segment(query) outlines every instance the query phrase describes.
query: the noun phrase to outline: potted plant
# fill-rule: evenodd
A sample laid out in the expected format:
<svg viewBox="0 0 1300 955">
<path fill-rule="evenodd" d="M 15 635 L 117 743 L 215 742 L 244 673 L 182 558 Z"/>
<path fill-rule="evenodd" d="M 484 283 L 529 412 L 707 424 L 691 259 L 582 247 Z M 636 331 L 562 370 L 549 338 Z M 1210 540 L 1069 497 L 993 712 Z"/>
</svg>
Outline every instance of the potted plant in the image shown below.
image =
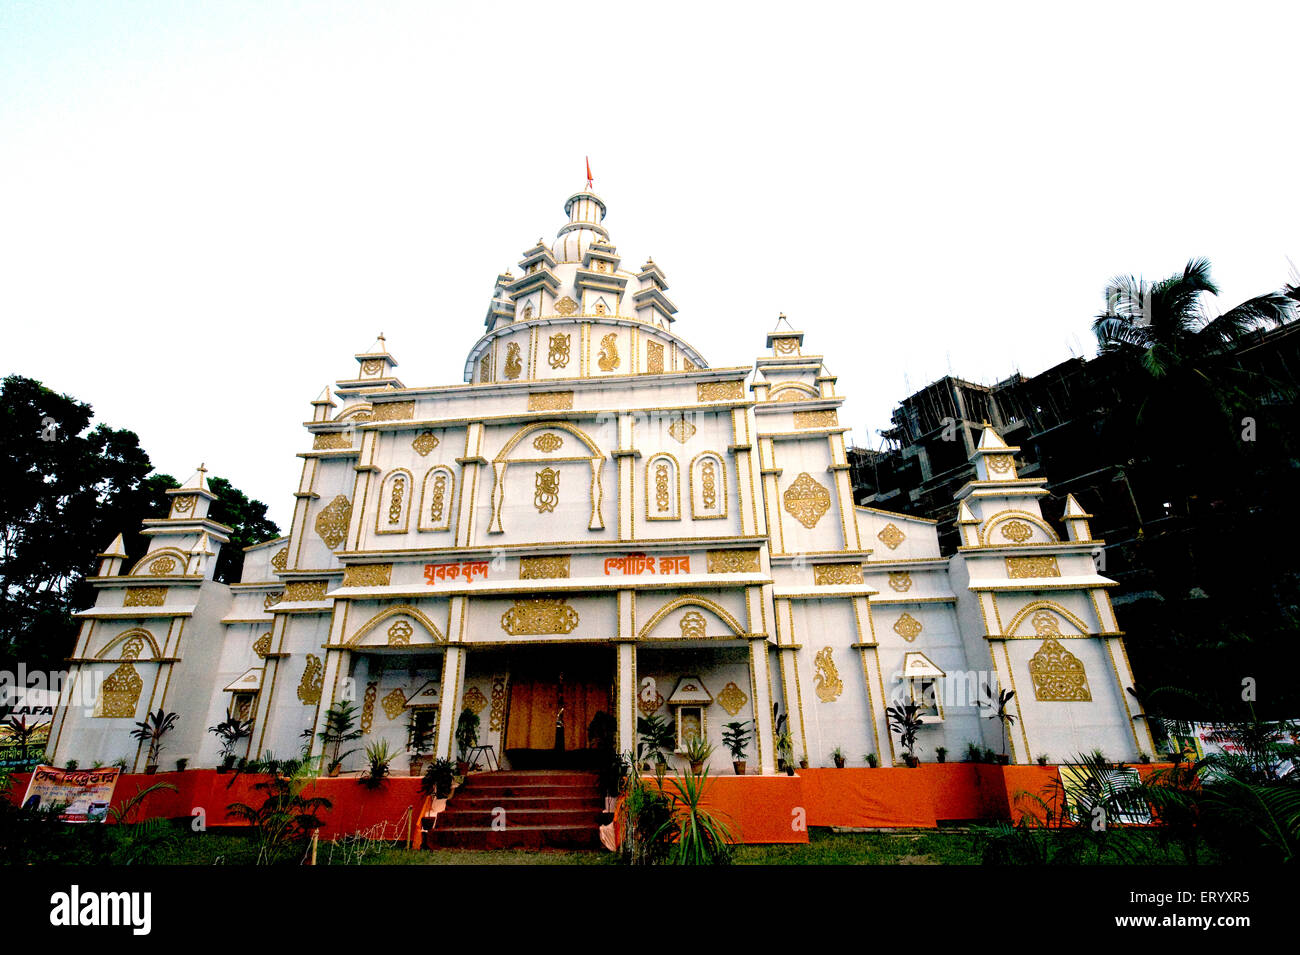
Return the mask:
<svg viewBox="0 0 1300 955">
<path fill-rule="evenodd" d="M 450 795 L 456 778 L 455 763 L 451 759 L 443 757 L 433 759 L 423 777 L 421 786 L 424 793 L 438 799 L 447 799 Z"/>
<path fill-rule="evenodd" d="M 1003 733 L 1003 752 L 996 757 L 998 763 L 1002 765 L 1009 765 L 1009 757 L 1006 752 L 1006 741 L 1009 737 L 1011 729 L 1017 717 L 1009 712 L 1008 707 L 1015 694 L 1015 690 L 1001 690 L 995 696 L 987 683 L 983 687 L 986 707 L 993 710 L 986 718 L 999 720 Z"/>
<path fill-rule="evenodd" d="M 329 758 L 327 766 L 329 776 L 339 776 L 342 763 L 356 749 L 340 752 L 343 743 L 361 739 L 362 733 L 356 726 L 356 706 L 349 701 L 343 700 L 335 703 L 326 711 L 324 727 L 318 735 L 324 747 L 329 749 Z"/>
<path fill-rule="evenodd" d="M 878 758 L 875 752 L 866 753 L 864 758 L 869 768 L 877 768 L 878 764 Z"/>
<path fill-rule="evenodd" d="M 743 776 L 746 772 L 746 750 L 750 737 L 749 729 L 750 721 L 734 721 L 724 725 L 723 739 L 724 744 L 729 751 L 733 761 L 733 769 L 736 775 Z"/>
<path fill-rule="evenodd" d="M 379 787 L 390 771 L 390 764 L 393 756 L 387 740 L 381 738 L 370 743 L 365 748 L 368 764 L 368 771 L 358 780 L 368 788 L 374 789 Z"/>
<path fill-rule="evenodd" d="M 809 768 L 809 760 L 806 752 L 801 754 L 799 761 L 799 769 L 805 769 Z"/>
<path fill-rule="evenodd" d="M 182 772 L 186 771 L 188 763 L 188 758 L 178 758 L 176 762 L 176 768 L 177 772 Z"/>
<path fill-rule="evenodd" d="M 779 765 L 783 767 L 788 776 L 793 776 L 795 772 L 795 766 L 793 754 L 793 741 L 789 730 L 785 729 L 780 732 L 775 742 Z"/>
<path fill-rule="evenodd" d="M 842 747 L 837 746 L 833 750 L 831 755 L 836 768 L 845 768 L 846 758 L 843 752 Z"/>
<path fill-rule="evenodd" d="M 423 776 L 424 767 L 433 744 L 433 734 L 432 727 L 425 721 L 418 718 L 417 714 L 413 712 L 408 723 L 408 748 L 410 772 L 410 776 Z"/>
<path fill-rule="evenodd" d="M 472 709 L 465 707 L 460 714 L 454 734 L 459 756 L 457 768 L 459 775 L 466 775 L 471 769 L 468 763 L 468 756 L 471 749 L 477 744 L 480 722 L 480 718 Z"/>
<path fill-rule="evenodd" d="M 937 761 L 940 763 L 946 763 L 946 758 L 948 751 L 946 747 L 940 746 L 935 749 Z"/>
<path fill-rule="evenodd" d="M 162 739 L 166 733 L 173 729 L 180 716 L 174 712 L 167 712 L 160 708 L 155 712 L 146 714 L 146 720 L 136 722 L 136 729 L 131 731 L 131 736 L 136 739 L 148 743 L 145 772 L 151 775 L 157 772 L 159 755 L 162 748 Z"/>
<path fill-rule="evenodd" d="M 657 715 L 649 717 L 639 717 L 637 722 L 638 734 L 638 760 L 643 770 L 650 768 L 650 762 L 653 761 L 656 774 L 662 777 L 667 767 L 666 753 L 671 751 L 675 745 L 675 732 L 671 723 L 664 717 Z"/>
<path fill-rule="evenodd" d="M 223 774 L 227 772 L 233 767 L 235 760 L 234 750 L 240 740 L 247 738 L 251 735 L 253 725 L 251 720 L 243 720 L 231 713 L 227 713 L 227 719 L 216 725 L 208 728 L 208 732 L 212 733 L 217 736 L 221 743 L 220 753 L 221 761 L 218 766 L 218 772 Z"/>
<path fill-rule="evenodd" d="M 698 775 L 714 751 L 714 746 L 708 743 L 704 737 L 696 735 L 688 738 L 684 752 L 685 758 L 689 764 L 692 774 Z"/>
<path fill-rule="evenodd" d="M 1040 766 L 1046 766 L 1048 762 L 1048 755 L 1044 754 L 1040 754 L 1036 759 L 1037 764 Z"/>
<path fill-rule="evenodd" d="M 887 708 L 886 713 L 890 730 L 899 735 L 900 743 L 904 750 L 904 759 L 907 766 L 914 768 L 920 763 L 914 752 L 916 743 L 917 731 L 924 723 L 920 713 L 920 707 L 916 702 L 898 702 Z"/>
</svg>

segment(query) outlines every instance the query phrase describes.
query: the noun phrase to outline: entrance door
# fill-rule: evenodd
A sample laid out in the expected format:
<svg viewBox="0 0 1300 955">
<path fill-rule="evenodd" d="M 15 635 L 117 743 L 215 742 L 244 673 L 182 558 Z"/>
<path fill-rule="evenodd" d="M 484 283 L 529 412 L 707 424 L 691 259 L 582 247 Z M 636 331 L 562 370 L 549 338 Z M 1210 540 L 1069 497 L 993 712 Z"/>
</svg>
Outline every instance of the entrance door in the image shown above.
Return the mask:
<svg viewBox="0 0 1300 955">
<path fill-rule="evenodd" d="M 510 697 L 505 748 L 512 765 L 518 768 L 569 767 L 594 763 L 598 741 L 590 738 L 591 723 L 598 713 L 610 714 L 610 682 L 613 670 L 596 659 L 575 659 L 566 655 L 566 659 L 512 661 Z"/>
</svg>

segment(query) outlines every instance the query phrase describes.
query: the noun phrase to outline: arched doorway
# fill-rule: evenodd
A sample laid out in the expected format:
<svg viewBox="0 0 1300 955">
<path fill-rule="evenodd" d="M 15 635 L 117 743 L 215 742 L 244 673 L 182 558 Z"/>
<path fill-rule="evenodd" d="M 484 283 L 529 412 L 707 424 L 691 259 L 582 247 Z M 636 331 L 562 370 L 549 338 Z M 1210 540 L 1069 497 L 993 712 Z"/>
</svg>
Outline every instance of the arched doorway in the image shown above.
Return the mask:
<svg viewBox="0 0 1300 955">
<path fill-rule="evenodd" d="M 598 767 L 601 748 L 612 746 L 613 714 L 614 653 L 610 647 L 584 647 L 567 644 L 548 648 L 525 648 L 510 653 L 510 691 L 504 749 L 511 766 L 518 769 Z"/>
</svg>

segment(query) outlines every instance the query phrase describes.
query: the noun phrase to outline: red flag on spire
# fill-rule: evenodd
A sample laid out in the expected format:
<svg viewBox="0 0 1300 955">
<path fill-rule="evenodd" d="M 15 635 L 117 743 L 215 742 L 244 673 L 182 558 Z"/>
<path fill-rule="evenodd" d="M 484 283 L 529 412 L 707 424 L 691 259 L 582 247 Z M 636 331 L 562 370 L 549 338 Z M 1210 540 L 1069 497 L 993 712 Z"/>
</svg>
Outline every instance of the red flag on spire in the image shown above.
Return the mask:
<svg viewBox="0 0 1300 955">
<path fill-rule="evenodd" d="M 584 157 L 586 160 L 586 166 L 587 188 L 589 191 L 593 185 L 593 179 L 590 167 L 589 157 Z"/>
</svg>

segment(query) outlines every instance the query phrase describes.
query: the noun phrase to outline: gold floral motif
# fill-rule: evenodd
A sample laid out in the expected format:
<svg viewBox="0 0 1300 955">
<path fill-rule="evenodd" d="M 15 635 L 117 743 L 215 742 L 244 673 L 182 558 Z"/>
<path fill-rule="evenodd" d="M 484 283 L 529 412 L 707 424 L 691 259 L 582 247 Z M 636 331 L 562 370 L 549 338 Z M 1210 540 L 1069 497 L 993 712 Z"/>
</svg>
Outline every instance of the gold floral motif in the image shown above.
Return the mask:
<svg viewBox="0 0 1300 955">
<path fill-rule="evenodd" d="M 730 381 L 706 382 L 697 383 L 697 401 L 702 402 L 724 400 L 740 399 L 744 397 L 743 382 L 738 380 Z"/>
<path fill-rule="evenodd" d="M 794 354 L 798 348 L 798 338 L 789 337 L 775 339 L 773 344 L 775 353 L 782 356 L 788 356 Z"/>
<path fill-rule="evenodd" d="M 525 305 L 522 315 L 523 320 L 530 320 L 533 316 L 533 307 L 531 302 Z"/>
<path fill-rule="evenodd" d="M 154 560 L 149 564 L 148 569 L 150 574 L 165 576 L 171 574 L 175 569 L 177 565 L 175 559 L 169 556 L 164 556 Z"/>
<path fill-rule="evenodd" d="M 377 359 L 367 359 L 362 362 L 361 367 L 363 374 L 370 376 L 376 375 L 381 371 L 383 364 L 381 360 Z"/>
<path fill-rule="evenodd" d="M 646 372 L 649 374 L 663 374 L 664 370 L 664 349 L 662 344 L 650 340 L 647 344 L 647 361 Z"/>
<path fill-rule="evenodd" d="M 412 448 L 422 457 L 426 456 L 439 446 L 440 440 L 430 430 L 426 430 L 419 433 L 412 441 Z"/>
<path fill-rule="evenodd" d="M 861 584 L 863 581 L 861 564 L 838 563 L 836 564 L 816 564 L 813 567 L 815 585 L 846 585 Z"/>
<path fill-rule="evenodd" d="M 840 696 L 843 690 L 843 684 L 832 658 L 832 647 L 825 647 L 815 655 L 815 673 L 814 677 L 816 694 L 822 702 L 832 702 Z"/>
<path fill-rule="evenodd" d="M 812 529 L 831 507 L 829 491 L 806 472 L 802 472 L 786 490 L 783 495 L 784 507 L 797 520 L 807 528 Z"/>
<path fill-rule="evenodd" d="M 414 629 L 410 622 L 404 619 L 398 619 L 387 629 L 388 646 L 406 646 L 410 644 Z"/>
<path fill-rule="evenodd" d="M 1029 525 L 1023 521 L 1015 520 L 1011 520 L 1003 524 L 1001 528 L 1001 533 L 1003 537 L 1018 544 L 1025 543 L 1032 535 L 1032 531 Z"/>
<path fill-rule="evenodd" d="M 1053 556 L 1038 556 L 1034 557 L 1012 557 L 1004 558 L 1009 578 L 1014 579 L 1024 578 L 1057 577 L 1061 576 L 1057 558 Z"/>
<path fill-rule="evenodd" d="M 264 658 L 271 652 L 272 640 L 272 636 L 269 631 L 260 636 L 254 643 L 252 648 L 255 654 L 260 658 Z"/>
<path fill-rule="evenodd" d="M 352 447 L 352 441 L 350 433 L 345 431 L 335 431 L 315 434 L 313 440 L 312 450 L 348 449 Z"/>
<path fill-rule="evenodd" d="M 599 316 L 604 316 L 607 312 L 607 307 L 604 301 L 602 300 L 596 302 L 594 309 L 594 313 Z"/>
<path fill-rule="evenodd" d="M 327 589 L 327 581 L 294 581 L 286 585 L 285 598 L 288 602 L 307 602 L 324 600 Z"/>
<path fill-rule="evenodd" d="M 195 496 L 190 495 L 174 497 L 173 504 L 173 510 L 178 514 L 185 514 L 190 512 L 194 507 L 196 500 Z"/>
<path fill-rule="evenodd" d="M 433 488 L 431 497 L 430 516 L 431 522 L 436 525 L 442 523 L 448 479 L 445 472 L 439 472 L 434 476 Z"/>
<path fill-rule="evenodd" d="M 569 634 L 578 626 L 580 620 L 577 611 L 567 605 L 564 599 L 542 598 L 516 599 L 512 608 L 501 615 L 501 628 L 510 635 Z"/>
<path fill-rule="evenodd" d="M 619 365 L 619 356 L 617 346 L 617 334 L 609 333 L 602 338 L 601 349 L 598 356 L 598 364 L 601 370 L 608 372 L 617 369 Z"/>
<path fill-rule="evenodd" d="M 1091 695 L 1083 664 L 1058 641 L 1048 636 L 1030 660 L 1028 665 L 1034 688 L 1036 700 L 1050 702 L 1091 702 Z"/>
<path fill-rule="evenodd" d="M 689 359 L 683 358 L 683 370 L 688 371 L 692 371 L 698 369 L 694 362 Z"/>
<path fill-rule="evenodd" d="M 729 682 L 718 694 L 716 701 L 731 716 L 736 716 L 748 702 L 748 696 L 733 682 Z"/>
<path fill-rule="evenodd" d="M 480 382 L 490 382 L 492 379 L 492 357 L 491 352 L 487 352 L 480 358 L 480 369 L 479 378 Z"/>
<path fill-rule="evenodd" d="M 838 426 L 837 412 L 833 409 L 817 411 L 794 411 L 794 425 L 797 429 Z"/>
<path fill-rule="evenodd" d="M 469 709 L 476 715 L 480 714 L 484 708 L 488 705 L 488 701 L 481 691 L 475 686 L 471 686 L 465 692 L 463 696 L 463 707 Z"/>
<path fill-rule="evenodd" d="M 125 592 L 124 605 L 128 607 L 137 606 L 145 607 L 160 606 L 164 604 L 167 591 L 167 587 L 128 587 Z"/>
<path fill-rule="evenodd" d="M 506 359 L 504 365 L 504 372 L 506 380 L 515 380 L 519 378 L 522 372 L 521 352 L 520 347 L 517 343 L 512 342 L 507 344 L 506 355 Z"/>
<path fill-rule="evenodd" d="M 288 552 L 287 546 L 278 551 L 270 560 L 271 567 L 278 571 L 283 571 L 287 568 Z"/>
<path fill-rule="evenodd" d="M 894 590 L 898 592 L 905 592 L 909 591 L 913 583 L 910 573 L 905 571 L 900 572 L 890 572 L 888 575 L 888 585 Z"/>
<path fill-rule="evenodd" d="M 570 578 L 570 555 L 546 556 L 520 557 L 519 579 L 539 579 Z"/>
<path fill-rule="evenodd" d="M 986 462 L 989 471 L 998 474 L 1004 474 L 1012 470 L 1014 466 L 1014 457 L 1009 454 L 987 455 Z"/>
<path fill-rule="evenodd" d="M 680 443 L 684 444 L 696 433 L 697 429 L 695 424 L 686 420 L 684 413 L 673 421 L 668 428 L 669 434 Z"/>
<path fill-rule="evenodd" d="M 120 655 L 121 659 L 138 659 L 140 654 L 143 650 L 145 645 L 144 638 L 139 632 L 127 640 L 122 644 L 122 650 Z"/>
<path fill-rule="evenodd" d="M 284 598 L 284 591 L 278 591 L 276 592 L 268 592 L 264 597 L 264 609 L 268 609 L 277 604 Z"/>
<path fill-rule="evenodd" d="M 638 709 L 642 715 L 648 718 L 660 709 L 664 702 L 664 698 L 661 693 L 656 690 L 653 696 L 647 697 L 642 694 L 638 694 Z"/>
<path fill-rule="evenodd" d="M 406 481 L 404 476 L 400 475 L 393 479 L 388 515 L 388 523 L 393 526 L 400 522 L 402 512 Z"/>
<path fill-rule="evenodd" d="M 570 333 L 558 333 L 549 336 L 548 363 L 552 369 L 557 369 L 567 367 L 570 357 Z"/>
<path fill-rule="evenodd" d="M 129 718 L 134 716 L 143 687 L 143 681 L 131 662 L 123 662 L 104 680 L 100 690 L 100 708 L 96 715 L 101 718 Z"/>
<path fill-rule="evenodd" d="M 528 411 L 549 410 L 565 410 L 573 408 L 573 392 L 541 392 L 528 395 Z"/>
<path fill-rule="evenodd" d="M 682 616 L 680 623 L 680 631 L 683 638 L 703 639 L 706 635 L 706 621 L 703 615 L 697 611 L 689 611 Z"/>
<path fill-rule="evenodd" d="M 660 462 L 655 465 L 655 485 L 656 505 L 658 512 L 668 512 L 670 504 L 669 481 L 669 467 L 667 463 Z"/>
<path fill-rule="evenodd" d="M 375 706 L 377 698 L 378 682 L 373 681 L 368 683 L 363 695 L 363 703 L 360 724 L 363 735 L 368 735 L 371 731 L 373 724 Z"/>
<path fill-rule="evenodd" d="M 371 420 L 380 421 L 412 420 L 414 416 L 415 400 L 409 400 L 374 404 Z"/>
<path fill-rule="evenodd" d="M 703 505 L 706 510 L 713 510 L 717 505 L 716 472 L 716 466 L 713 460 L 707 458 L 702 465 L 702 493 Z"/>
<path fill-rule="evenodd" d="M 323 685 L 323 664 L 320 658 L 313 654 L 307 654 L 306 665 L 297 690 L 297 696 L 304 705 L 316 705 L 320 702 Z"/>
<path fill-rule="evenodd" d="M 376 564 L 350 565 L 344 569 L 343 587 L 372 587 L 389 586 L 393 566 L 390 562 Z"/>
<path fill-rule="evenodd" d="M 493 675 L 491 690 L 491 706 L 489 718 L 489 732 L 499 732 L 504 729 L 504 725 L 506 705 L 506 678 L 504 674 Z"/>
<path fill-rule="evenodd" d="M 563 439 L 558 435 L 552 432 L 546 432 L 535 437 L 532 443 L 534 448 L 545 453 L 551 453 L 561 448 L 563 444 Z"/>
<path fill-rule="evenodd" d="M 558 314 L 566 316 L 575 314 L 579 308 L 578 304 L 570 297 L 566 295 L 560 299 L 555 304 L 555 310 Z"/>
<path fill-rule="evenodd" d="M 333 501 L 319 512 L 315 522 L 315 531 L 332 551 L 345 540 L 351 517 L 351 503 L 342 495 L 337 495 Z"/>
<path fill-rule="evenodd" d="M 381 705 L 389 721 L 396 721 L 405 708 L 406 698 L 404 691 L 400 688 L 396 688 L 381 699 Z"/>
<path fill-rule="evenodd" d="M 706 552 L 707 566 L 707 572 L 711 574 L 740 573 L 756 573 L 760 572 L 759 550 L 711 550 Z"/>
<path fill-rule="evenodd" d="M 876 537 L 892 550 L 897 549 L 905 539 L 905 535 L 896 525 L 891 522 L 879 531 Z"/>
<path fill-rule="evenodd" d="M 539 513 L 546 513 L 553 512 L 558 503 L 559 483 L 559 470 L 547 467 L 537 471 L 535 478 L 535 506 Z"/>
<path fill-rule="evenodd" d="M 904 612 L 895 623 L 892 628 L 895 632 L 905 640 L 909 642 L 914 641 L 918 635 L 922 632 L 922 624 L 908 613 Z"/>
</svg>

